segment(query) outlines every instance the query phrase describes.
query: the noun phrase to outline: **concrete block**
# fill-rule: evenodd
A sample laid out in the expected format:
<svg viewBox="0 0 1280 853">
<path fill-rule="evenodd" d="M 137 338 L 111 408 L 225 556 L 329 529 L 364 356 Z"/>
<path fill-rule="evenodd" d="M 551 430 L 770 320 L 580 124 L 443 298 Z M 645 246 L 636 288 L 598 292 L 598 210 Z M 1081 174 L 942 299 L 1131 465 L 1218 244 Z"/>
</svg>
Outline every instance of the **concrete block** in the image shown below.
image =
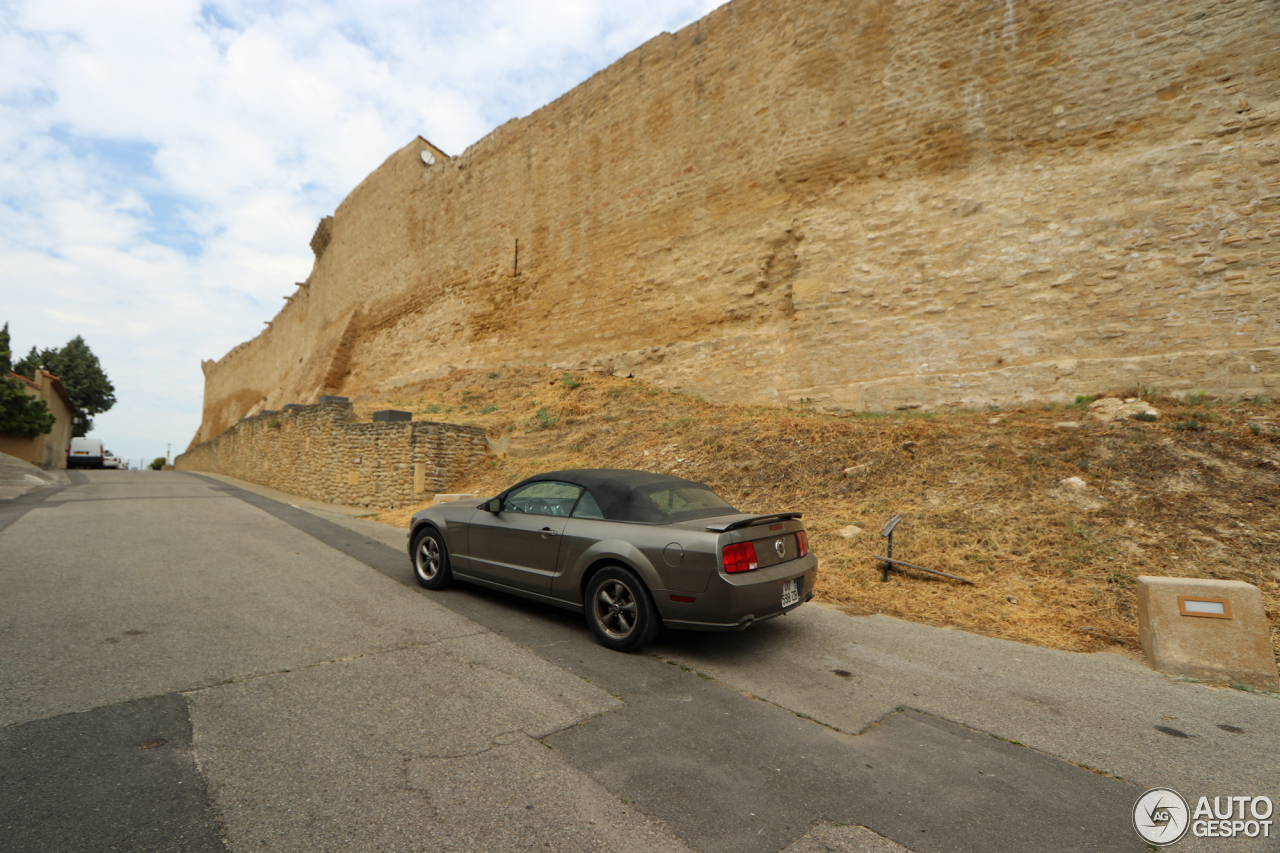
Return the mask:
<svg viewBox="0 0 1280 853">
<path fill-rule="evenodd" d="M 469 499 L 479 500 L 479 496 L 472 494 L 459 494 L 436 494 L 432 501 L 432 506 L 436 506 L 445 503 Z"/>
<path fill-rule="evenodd" d="M 344 396 L 326 395 L 322 395 L 319 399 L 319 403 L 345 403 L 349 402 L 349 398 Z"/>
<path fill-rule="evenodd" d="M 407 411 L 393 410 L 382 410 L 374 412 L 372 418 L 374 422 L 412 421 L 412 413 Z"/>
<path fill-rule="evenodd" d="M 1238 581 L 1140 576 L 1137 580 L 1139 634 L 1141 645 L 1150 665 L 1161 672 L 1200 679 L 1230 681 L 1265 690 L 1280 691 L 1280 683 L 1260 591 L 1253 585 Z"/>
</svg>

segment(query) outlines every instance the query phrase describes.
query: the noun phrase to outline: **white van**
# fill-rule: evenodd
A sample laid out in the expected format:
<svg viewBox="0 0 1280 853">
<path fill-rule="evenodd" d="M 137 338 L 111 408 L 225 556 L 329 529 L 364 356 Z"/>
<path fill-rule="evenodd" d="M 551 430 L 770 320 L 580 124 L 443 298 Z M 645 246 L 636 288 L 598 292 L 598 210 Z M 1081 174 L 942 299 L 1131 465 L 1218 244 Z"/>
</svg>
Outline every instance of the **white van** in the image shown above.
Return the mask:
<svg viewBox="0 0 1280 853">
<path fill-rule="evenodd" d="M 67 461 L 67 468 L 83 467 L 88 468 L 102 468 L 105 456 L 103 442 L 97 439 L 79 437 L 71 440 Z"/>
</svg>

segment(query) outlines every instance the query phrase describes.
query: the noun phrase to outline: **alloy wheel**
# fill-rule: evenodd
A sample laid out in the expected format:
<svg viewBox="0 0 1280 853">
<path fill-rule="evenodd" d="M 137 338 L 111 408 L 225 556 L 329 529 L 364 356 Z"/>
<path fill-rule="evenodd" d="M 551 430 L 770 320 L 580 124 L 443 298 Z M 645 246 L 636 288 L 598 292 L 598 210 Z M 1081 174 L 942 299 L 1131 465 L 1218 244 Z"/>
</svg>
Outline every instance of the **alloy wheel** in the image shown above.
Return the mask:
<svg viewBox="0 0 1280 853">
<path fill-rule="evenodd" d="M 439 572 L 441 563 L 441 553 L 439 544 L 433 536 L 424 536 L 419 548 L 416 568 L 419 574 L 424 578 L 429 580 L 435 577 Z"/>
<path fill-rule="evenodd" d="M 616 639 L 624 639 L 634 631 L 637 621 L 637 606 L 633 592 L 627 585 L 620 581 L 611 579 L 602 584 L 597 592 L 594 603 L 595 613 L 597 621 L 606 634 Z"/>
</svg>

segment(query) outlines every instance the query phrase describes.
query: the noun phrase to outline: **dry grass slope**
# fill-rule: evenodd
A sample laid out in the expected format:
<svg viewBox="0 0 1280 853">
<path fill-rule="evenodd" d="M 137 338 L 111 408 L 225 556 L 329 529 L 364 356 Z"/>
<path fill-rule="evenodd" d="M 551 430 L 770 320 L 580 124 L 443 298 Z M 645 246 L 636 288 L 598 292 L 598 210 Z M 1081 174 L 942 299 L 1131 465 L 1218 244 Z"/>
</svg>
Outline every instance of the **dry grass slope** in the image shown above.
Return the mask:
<svg viewBox="0 0 1280 853">
<path fill-rule="evenodd" d="M 874 612 L 1062 649 L 1084 651 L 1137 646 L 1134 580 L 1139 574 L 1244 580 L 1261 587 L 1271 623 L 1273 645 L 1280 648 L 1280 405 L 1262 399 L 1230 405 L 1206 398 L 1181 401 L 1144 393 L 1161 412 L 1158 421 L 1121 420 L 1110 426 L 1094 421 L 1084 406 L 980 412 L 825 415 L 803 408 L 717 406 L 629 379 L 528 368 L 463 372 L 354 403 L 360 416 L 387 406 L 411 410 L 415 418 L 481 424 L 510 451 L 454 488 L 489 495 L 530 474 L 563 468 L 614 467 L 662 471 L 706 482 L 744 511 L 802 510 L 820 563 L 819 596 L 855 612 Z M 883 553 L 882 524 L 898 512 L 905 516 L 895 535 L 895 557 L 972 579 L 974 587 L 928 576 L 893 574 L 882 584 L 874 555 Z M 414 508 L 382 515 L 386 523 L 406 526 Z M 851 524 L 863 530 L 851 538 L 839 534 Z"/>
</svg>

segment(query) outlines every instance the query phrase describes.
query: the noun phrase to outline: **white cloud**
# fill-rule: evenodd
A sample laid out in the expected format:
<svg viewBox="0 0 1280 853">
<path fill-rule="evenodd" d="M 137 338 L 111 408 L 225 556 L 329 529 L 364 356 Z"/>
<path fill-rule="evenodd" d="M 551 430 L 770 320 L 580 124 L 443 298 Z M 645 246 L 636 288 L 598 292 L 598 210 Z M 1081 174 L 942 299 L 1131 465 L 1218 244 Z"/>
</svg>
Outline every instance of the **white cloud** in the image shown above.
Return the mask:
<svg viewBox="0 0 1280 853">
<path fill-rule="evenodd" d="M 499 124 L 541 107 L 656 34 L 684 26 L 718 6 L 717 0 L 670 0 L 639 4 L 600 0 L 494 0 L 453 4 L 387 0 L 335 0 L 331 2 L 147 0 L 23 0 L 0 5 L 0 323 L 9 321 L 15 350 L 60 346 L 82 334 L 117 386 L 117 407 L 97 419 L 96 432 L 116 451 L 135 460 L 184 449 L 199 424 L 203 382 L 199 364 L 256 335 L 312 265 L 308 242 L 316 223 L 392 152 L 420 133 L 450 153 L 459 153 Z"/>
</svg>

